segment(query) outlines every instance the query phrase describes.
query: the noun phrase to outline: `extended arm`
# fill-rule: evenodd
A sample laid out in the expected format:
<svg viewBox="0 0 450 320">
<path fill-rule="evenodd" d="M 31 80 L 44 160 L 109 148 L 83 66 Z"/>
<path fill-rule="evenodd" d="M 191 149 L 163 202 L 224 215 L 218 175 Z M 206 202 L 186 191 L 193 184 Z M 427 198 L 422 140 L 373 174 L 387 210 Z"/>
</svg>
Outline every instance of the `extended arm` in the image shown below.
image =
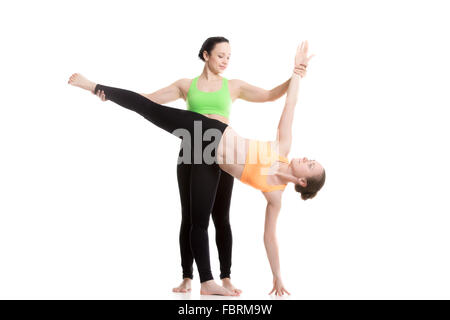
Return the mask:
<svg viewBox="0 0 450 320">
<path fill-rule="evenodd" d="M 305 69 L 309 61 L 313 56 L 307 57 L 308 45 L 307 41 L 301 44 L 298 48 L 295 60 L 296 70 L 302 70 L 304 71 L 294 72 L 291 78 L 287 92 L 286 101 L 279 123 L 277 133 L 277 139 L 279 146 L 279 153 L 282 155 L 287 156 L 290 150 L 292 142 L 292 126 L 294 115 L 295 107 L 297 103 L 300 80 L 305 74 L 306 69 Z"/>
<path fill-rule="evenodd" d="M 156 103 L 161 104 L 165 104 L 176 100 L 180 98 L 185 98 L 182 88 L 189 82 L 189 79 L 181 79 L 168 86 L 149 94 L 139 93 L 141 95 L 151 100 Z M 102 101 L 106 101 L 107 100 L 103 91 L 98 91 L 96 95 L 99 96 Z"/>
<path fill-rule="evenodd" d="M 267 255 L 273 275 L 273 288 L 270 294 L 274 292 L 277 295 L 283 295 L 285 292 L 289 294 L 282 283 L 280 266 L 278 245 L 276 235 L 276 226 L 281 207 L 281 192 L 277 191 L 273 191 L 275 192 L 265 193 L 267 201 L 264 236 L 264 242 L 266 250 Z"/>
<path fill-rule="evenodd" d="M 278 245 L 276 235 L 276 228 L 277 220 L 281 207 L 281 203 L 274 203 L 268 202 L 266 208 L 265 224 L 264 235 L 264 243 L 266 250 L 267 255 L 274 278 L 281 278 Z"/>
<path fill-rule="evenodd" d="M 285 105 L 279 121 L 279 124 L 277 130 L 277 139 L 279 147 L 279 153 L 284 156 L 288 155 L 291 147 L 292 141 L 292 126 L 294 115 L 295 108 L 297 101 L 298 95 L 298 91 L 300 80 L 300 76 L 294 73 L 293 73 L 287 93 Z"/>
<path fill-rule="evenodd" d="M 276 100 L 286 93 L 289 85 L 290 79 L 274 88 L 270 90 L 266 90 L 249 84 L 243 81 L 239 80 L 231 80 L 234 81 L 239 93 L 238 98 L 251 102 L 265 102 L 272 101 Z"/>
<path fill-rule="evenodd" d="M 180 98 L 184 98 L 183 92 L 182 90 L 183 82 L 187 81 L 185 79 L 181 79 L 177 81 L 166 87 L 149 94 L 140 94 L 142 95 L 156 103 L 161 104 L 165 104 L 176 100 Z"/>
</svg>

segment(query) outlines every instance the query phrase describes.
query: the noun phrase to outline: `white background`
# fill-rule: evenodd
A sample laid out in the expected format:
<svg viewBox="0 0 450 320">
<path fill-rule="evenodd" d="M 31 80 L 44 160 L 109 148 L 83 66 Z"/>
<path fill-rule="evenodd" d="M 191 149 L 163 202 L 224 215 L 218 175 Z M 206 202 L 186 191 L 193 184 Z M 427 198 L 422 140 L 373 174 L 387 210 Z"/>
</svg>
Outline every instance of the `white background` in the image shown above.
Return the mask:
<svg viewBox="0 0 450 320">
<path fill-rule="evenodd" d="M 314 200 L 303 202 L 290 185 L 286 190 L 278 230 L 283 280 L 293 299 L 450 299 L 450 233 L 448 125 L 450 53 L 448 12 L 443 1 L 279 1 L 127 1 L 26 1 L 2 2 L 0 9 L 1 44 L 0 175 L 0 299 L 200 299 L 197 271 L 191 295 L 174 294 L 170 290 L 181 281 L 178 235 L 181 215 L 175 168 L 180 142 L 136 114 L 67 84 L 70 74 L 78 72 L 98 83 L 149 93 L 182 78 L 193 78 L 201 73 L 204 64 L 196 57 L 202 43 L 208 36 L 225 36 L 231 41 L 232 57 L 225 78 L 237 78 L 268 90 L 290 78 L 296 46 L 306 38 L 315 56 L 301 85 L 291 157 L 305 156 L 320 161 L 327 170 L 327 183 Z M 260 193 L 236 180 L 232 200 L 233 258 L 232 281 L 244 291 L 240 299 L 265 299 L 272 286 L 272 276 L 263 245 L 264 199 Z M 263 140 L 273 140 L 285 97 L 264 105 L 237 100 L 232 106 L 231 124 L 242 136 Z M 213 273 L 218 280 L 219 268 L 212 221 L 209 230 Z M 183 99 L 169 105 L 185 109 Z"/>
</svg>

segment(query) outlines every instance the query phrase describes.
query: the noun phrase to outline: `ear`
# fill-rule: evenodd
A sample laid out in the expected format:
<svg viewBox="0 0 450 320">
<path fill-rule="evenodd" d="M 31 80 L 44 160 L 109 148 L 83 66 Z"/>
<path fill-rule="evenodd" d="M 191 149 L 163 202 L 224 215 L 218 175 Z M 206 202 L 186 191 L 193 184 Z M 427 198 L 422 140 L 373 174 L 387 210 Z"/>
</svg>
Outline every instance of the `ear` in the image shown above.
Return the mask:
<svg viewBox="0 0 450 320">
<path fill-rule="evenodd" d="M 303 187 L 306 187 L 307 185 L 307 180 L 303 178 L 298 178 L 297 181 L 297 183 Z"/>
<path fill-rule="evenodd" d="M 208 61 L 209 57 L 208 53 L 205 49 L 205 51 L 203 51 L 203 57 L 205 61 Z"/>
</svg>

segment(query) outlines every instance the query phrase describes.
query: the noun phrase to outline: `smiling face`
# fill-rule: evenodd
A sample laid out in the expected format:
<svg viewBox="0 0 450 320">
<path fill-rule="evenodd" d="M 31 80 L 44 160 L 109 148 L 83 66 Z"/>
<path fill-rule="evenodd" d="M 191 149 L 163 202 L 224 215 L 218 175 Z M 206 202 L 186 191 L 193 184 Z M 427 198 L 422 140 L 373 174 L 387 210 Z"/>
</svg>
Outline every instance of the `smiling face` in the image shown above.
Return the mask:
<svg viewBox="0 0 450 320">
<path fill-rule="evenodd" d="M 211 51 L 209 55 L 207 51 L 203 51 L 203 56 L 206 64 L 208 64 L 209 69 L 214 73 L 220 73 L 224 72 L 228 65 L 231 53 L 231 49 L 228 42 L 220 42 L 222 43 L 217 43 Z"/>
<path fill-rule="evenodd" d="M 323 173 L 324 169 L 321 165 L 321 164 L 314 160 L 309 160 L 309 159 L 305 157 L 303 158 L 295 158 L 291 160 L 290 165 L 291 166 L 293 175 L 298 178 L 304 178 L 308 179 L 312 177 L 321 175 Z"/>
</svg>

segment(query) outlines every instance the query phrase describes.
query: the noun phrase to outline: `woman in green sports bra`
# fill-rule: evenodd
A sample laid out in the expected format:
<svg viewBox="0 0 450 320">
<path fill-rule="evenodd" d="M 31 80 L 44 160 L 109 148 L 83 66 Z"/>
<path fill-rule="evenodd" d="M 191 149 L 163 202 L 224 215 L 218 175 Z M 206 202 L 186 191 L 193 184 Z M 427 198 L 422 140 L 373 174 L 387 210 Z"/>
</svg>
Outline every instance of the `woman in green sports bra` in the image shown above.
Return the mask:
<svg viewBox="0 0 450 320">
<path fill-rule="evenodd" d="M 216 91 L 210 92 L 200 91 L 198 88 L 198 83 L 199 77 L 195 77 L 191 82 L 187 95 L 187 99 L 186 99 L 188 110 L 202 114 L 213 114 L 228 118 L 230 113 L 230 108 L 232 101 L 229 90 L 228 85 L 228 80 L 222 77 L 221 85 L 220 89 Z"/>
<path fill-rule="evenodd" d="M 289 85 L 289 80 L 270 90 L 265 90 L 240 80 L 227 80 L 219 75 L 226 70 L 230 57 L 230 48 L 229 41 L 222 37 L 211 37 L 204 42 L 199 52 L 198 56 L 205 64 L 201 75 L 193 79 L 181 79 L 153 93 L 142 95 L 159 104 L 166 104 L 181 98 L 186 100 L 188 110 L 200 113 L 206 116 L 228 124 L 231 105 L 238 98 L 251 102 L 261 102 L 274 101 L 285 94 Z M 235 295 L 240 294 L 241 290 L 235 288 L 231 282 L 230 277 L 232 249 L 232 234 L 229 219 L 229 211 L 234 180 L 232 176 L 222 170 L 219 176 L 217 193 L 211 213 L 216 230 L 216 242 L 219 255 L 222 286 L 215 283 L 212 277 L 211 271 L 199 273 L 201 280 L 201 294 Z M 183 280 L 179 286 L 173 289 L 174 292 L 191 292 L 191 280 L 193 276 L 193 255 L 190 244 L 191 221 L 190 202 L 190 182 L 191 164 L 177 163 L 177 174 L 182 212 L 182 219 L 179 237 Z M 96 94 L 104 101 L 106 101 L 103 91 Z M 208 241 L 207 230 L 204 230 L 206 241 Z"/>
</svg>

